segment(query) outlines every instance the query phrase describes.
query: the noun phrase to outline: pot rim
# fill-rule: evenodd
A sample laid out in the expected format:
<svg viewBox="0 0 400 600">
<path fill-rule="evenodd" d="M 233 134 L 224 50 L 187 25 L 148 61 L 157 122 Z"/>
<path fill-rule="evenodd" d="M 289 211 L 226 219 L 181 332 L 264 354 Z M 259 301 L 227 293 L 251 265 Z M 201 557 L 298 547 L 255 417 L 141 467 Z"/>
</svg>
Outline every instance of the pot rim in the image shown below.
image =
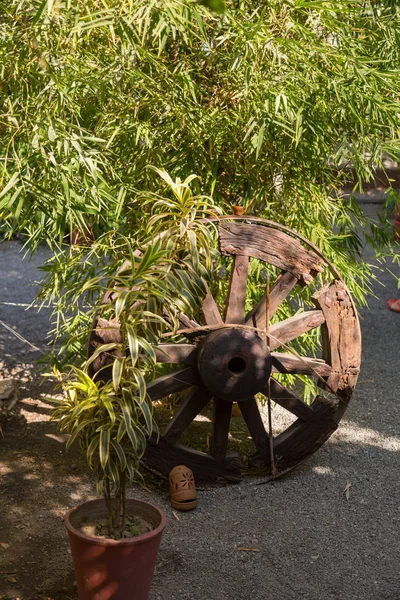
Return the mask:
<svg viewBox="0 0 400 600">
<path fill-rule="evenodd" d="M 155 510 L 161 516 L 161 521 L 159 525 L 150 532 L 145 533 L 141 535 L 119 540 L 107 539 L 86 535 L 74 527 L 71 523 L 70 516 L 80 507 L 94 503 L 105 503 L 104 499 L 99 498 L 86 501 L 79 504 L 70 509 L 65 516 L 64 521 L 66 527 L 69 533 L 85 542 L 95 545 L 102 546 L 121 546 L 138 545 L 147 542 L 156 537 L 162 534 L 166 524 L 166 516 L 163 510 L 148 502 L 134 499 L 132 498 L 127 498 L 127 502 L 133 502 L 139 504 L 148 506 Z"/>
</svg>

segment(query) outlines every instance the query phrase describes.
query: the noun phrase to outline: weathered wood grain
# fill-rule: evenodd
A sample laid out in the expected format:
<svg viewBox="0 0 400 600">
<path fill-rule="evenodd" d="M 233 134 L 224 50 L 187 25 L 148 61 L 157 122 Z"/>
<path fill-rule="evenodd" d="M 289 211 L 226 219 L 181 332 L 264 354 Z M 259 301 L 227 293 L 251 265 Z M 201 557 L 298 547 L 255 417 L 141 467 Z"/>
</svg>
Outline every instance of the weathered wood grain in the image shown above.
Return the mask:
<svg viewBox="0 0 400 600">
<path fill-rule="evenodd" d="M 238 403 L 238 405 L 257 450 L 259 456 L 263 457 L 266 463 L 269 461 L 269 438 L 264 426 L 264 424 L 259 409 L 256 398 L 251 398 L 251 399 Z"/>
<path fill-rule="evenodd" d="M 319 359 L 306 357 L 299 357 L 292 354 L 277 352 L 271 352 L 273 366 L 272 370 L 273 374 L 277 372 L 281 373 L 290 374 L 319 375 L 321 377 L 326 377 L 330 375 L 332 370 L 331 366 L 326 363 L 323 359 Z"/>
<path fill-rule="evenodd" d="M 270 380 L 270 390 L 271 399 L 278 404 L 296 416 L 302 421 L 306 421 L 313 416 L 313 409 L 305 403 L 293 393 L 272 377 Z M 263 393 L 268 394 L 267 386 Z"/>
<path fill-rule="evenodd" d="M 106 344 L 114 342 L 117 343 L 121 343 L 120 322 L 113 320 L 108 320 L 100 317 L 97 319 L 96 326 L 94 330 L 96 335 L 101 341 L 102 344 Z"/>
<path fill-rule="evenodd" d="M 179 321 L 182 326 L 186 328 L 193 328 L 200 327 L 200 324 L 195 321 L 196 320 L 191 319 L 188 317 L 183 313 L 179 313 L 178 318 Z"/>
<path fill-rule="evenodd" d="M 120 332 L 120 327 L 118 322 L 98 317 L 96 320 L 95 325 L 89 337 L 88 344 L 88 358 L 90 358 L 97 349 L 104 344 L 113 343 L 120 344 L 122 340 Z M 91 377 L 96 377 L 97 381 L 101 381 L 108 382 L 112 377 L 112 366 L 116 357 L 121 356 L 121 351 L 113 351 L 100 353 L 93 362 L 89 365 L 88 372 Z"/>
<path fill-rule="evenodd" d="M 208 287 L 205 283 L 207 292 L 202 304 L 201 308 L 207 325 L 222 324 L 223 321 L 216 303 Z"/>
<path fill-rule="evenodd" d="M 338 421 L 338 405 L 330 401 L 323 397 L 317 397 L 311 406 L 313 414 L 310 418 L 305 421 L 298 420 L 274 439 L 274 450 L 276 465 L 280 474 L 288 471 L 313 454 L 332 434 L 337 429 Z"/>
<path fill-rule="evenodd" d="M 167 363 L 193 365 L 196 361 L 197 351 L 197 346 L 193 344 L 161 344 L 153 348 L 156 356 L 157 362 L 162 363 Z"/>
<path fill-rule="evenodd" d="M 180 406 L 163 431 L 163 437 L 170 443 L 175 443 L 195 418 L 205 407 L 211 399 L 211 395 L 205 390 L 193 388 L 191 389 L 183 400 Z"/>
<path fill-rule="evenodd" d="M 298 282 L 300 280 L 290 272 L 284 272 L 279 275 L 270 290 L 269 305 L 269 319 L 273 316 L 280 305 Z M 255 307 L 246 315 L 245 322 L 246 325 L 252 325 L 255 327 L 261 328 L 265 327 L 266 313 L 266 303 L 264 295 Z"/>
<path fill-rule="evenodd" d="M 298 240 L 283 232 L 269 227 L 242 222 L 223 222 L 218 224 L 220 250 L 223 255 L 238 255 L 249 256 L 260 259 L 283 270 L 291 273 L 296 277 L 309 284 L 318 273 L 323 271 L 322 260 L 312 250 L 306 250 Z"/>
<path fill-rule="evenodd" d="M 172 468 L 177 465 L 182 464 L 186 466 L 192 470 L 197 486 L 205 486 L 209 487 L 233 483 L 237 483 L 242 480 L 241 469 L 241 461 L 238 453 L 228 453 L 223 461 L 218 461 L 208 455 L 177 444 L 169 444 L 161 435 L 157 443 L 157 436 L 153 436 L 147 445 L 145 455 L 143 459 L 144 463 L 167 478 Z"/>
<path fill-rule="evenodd" d="M 245 319 L 245 305 L 248 273 L 249 269 L 249 260 L 248 256 L 243 256 L 239 255 L 234 257 L 234 264 L 232 265 L 232 269 L 225 322 L 235 324 L 243 324 Z"/>
<path fill-rule="evenodd" d="M 325 320 L 324 313 L 320 310 L 311 310 L 300 313 L 283 321 L 274 324 L 270 327 L 269 332 L 270 349 L 273 350 L 293 340 L 311 330 L 321 325 Z"/>
<path fill-rule="evenodd" d="M 211 454 L 216 461 L 224 461 L 226 456 L 227 451 L 228 439 L 232 409 L 232 403 L 230 402 L 224 401 L 218 398 L 214 398 L 212 424 Z"/>
<path fill-rule="evenodd" d="M 338 392 L 342 400 L 347 403 L 355 387 L 360 369 L 361 357 L 361 333 L 358 318 L 348 291 L 343 281 L 336 280 L 331 284 L 325 286 L 314 294 L 313 298 L 316 305 L 323 313 L 325 322 L 322 328 L 323 354 L 325 361 L 332 366 L 332 371 L 327 380 L 329 387 Z"/>
<path fill-rule="evenodd" d="M 200 379 L 197 370 L 193 365 L 182 369 L 176 370 L 169 374 L 159 377 L 147 385 L 147 392 L 152 400 L 158 399 L 173 393 L 176 393 L 193 385 L 202 388 Z"/>
</svg>

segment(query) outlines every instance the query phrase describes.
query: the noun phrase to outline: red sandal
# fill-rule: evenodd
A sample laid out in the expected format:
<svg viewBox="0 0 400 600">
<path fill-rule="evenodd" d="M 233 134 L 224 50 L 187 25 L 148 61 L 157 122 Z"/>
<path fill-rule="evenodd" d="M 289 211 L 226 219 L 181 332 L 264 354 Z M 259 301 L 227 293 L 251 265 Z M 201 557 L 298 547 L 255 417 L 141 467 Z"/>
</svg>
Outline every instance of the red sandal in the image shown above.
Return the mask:
<svg viewBox="0 0 400 600">
<path fill-rule="evenodd" d="M 387 302 L 388 309 L 394 312 L 400 313 L 400 299 L 390 299 Z"/>
</svg>

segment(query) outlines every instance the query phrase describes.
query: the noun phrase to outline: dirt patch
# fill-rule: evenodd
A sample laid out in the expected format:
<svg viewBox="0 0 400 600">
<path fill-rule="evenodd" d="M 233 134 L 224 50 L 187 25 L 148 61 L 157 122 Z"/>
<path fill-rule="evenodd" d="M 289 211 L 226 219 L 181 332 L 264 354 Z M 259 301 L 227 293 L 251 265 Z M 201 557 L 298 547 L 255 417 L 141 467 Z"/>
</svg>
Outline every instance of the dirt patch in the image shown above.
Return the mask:
<svg viewBox="0 0 400 600">
<path fill-rule="evenodd" d="M 72 505 L 87 495 L 92 486 L 86 466 L 74 448 L 66 458 L 63 438 L 56 430 L 54 423 L 50 422 L 50 407 L 44 397 L 48 392 L 35 379 L 24 389 L 20 389 L 21 399 L 9 415 L 2 415 L 0 424 L 4 435 L 0 442 L 0 510 L 1 518 L 0 541 L 0 598 L 59 599 L 76 599 L 76 592 L 70 561 L 64 559 L 69 556 L 69 545 L 63 521 L 64 515 Z"/>
</svg>

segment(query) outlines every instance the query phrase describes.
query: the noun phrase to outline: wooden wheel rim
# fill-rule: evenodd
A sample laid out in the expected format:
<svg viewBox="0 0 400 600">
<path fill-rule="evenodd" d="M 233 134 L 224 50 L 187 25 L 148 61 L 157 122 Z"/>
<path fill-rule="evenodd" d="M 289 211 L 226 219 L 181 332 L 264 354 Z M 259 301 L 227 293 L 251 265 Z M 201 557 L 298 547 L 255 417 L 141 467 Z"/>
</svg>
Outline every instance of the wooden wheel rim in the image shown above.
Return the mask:
<svg viewBox="0 0 400 600">
<path fill-rule="evenodd" d="M 321 288 L 313 296 L 316 309 L 285 320 L 283 326 L 272 326 L 270 344 L 273 370 L 291 373 L 317 374 L 325 380 L 327 390 L 336 393 L 336 400 L 319 395 L 309 407 L 271 376 L 271 395 L 274 401 L 296 416 L 297 420 L 273 440 L 274 457 L 277 467 L 274 477 L 283 475 L 316 451 L 336 429 L 346 409 L 357 381 L 361 358 L 361 335 L 358 317 L 350 292 L 336 269 L 310 241 L 286 227 L 260 218 L 227 216 L 208 220 L 217 226 L 221 254 L 232 257 L 234 261 L 231 289 L 235 285 L 235 298 L 230 291 L 225 320 L 221 316 L 214 300 L 209 291 L 203 302 L 202 309 L 207 324 L 203 327 L 183 316 L 181 332 L 188 336 L 190 342 L 191 331 L 202 337 L 231 325 L 259 333 L 263 311 L 258 305 L 245 316 L 244 309 L 249 258 L 257 258 L 282 270 L 272 290 L 272 314 L 297 284 L 309 285 L 322 270 L 327 269 L 333 277 L 332 281 Z M 165 477 L 176 464 L 185 464 L 192 469 L 198 485 L 212 485 L 242 480 L 240 459 L 237 455 L 226 453 L 233 398 L 228 402 L 215 396 L 215 390 L 204 389 L 204 382 L 197 368 L 198 349 L 197 342 L 183 345 L 162 344 L 156 348 L 157 359 L 161 362 L 171 362 L 185 366 L 169 375 L 158 378 L 148 385 L 148 392 L 153 401 L 188 387 L 189 392 L 158 441 L 151 439 L 144 458 L 147 464 Z M 274 352 L 280 337 L 294 327 L 303 333 L 315 327 L 321 327 L 323 354 L 324 360 L 304 358 Z M 271 477 L 268 435 L 262 422 L 254 395 L 240 402 L 241 413 L 253 439 L 257 451 L 251 466 L 262 466 L 265 474 Z M 210 455 L 178 445 L 179 436 L 213 398 L 213 431 Z M 89 343 L 89 354 L 99 342 L 105 343 L 104 326 L 99 317 Z"/>
</svg>

